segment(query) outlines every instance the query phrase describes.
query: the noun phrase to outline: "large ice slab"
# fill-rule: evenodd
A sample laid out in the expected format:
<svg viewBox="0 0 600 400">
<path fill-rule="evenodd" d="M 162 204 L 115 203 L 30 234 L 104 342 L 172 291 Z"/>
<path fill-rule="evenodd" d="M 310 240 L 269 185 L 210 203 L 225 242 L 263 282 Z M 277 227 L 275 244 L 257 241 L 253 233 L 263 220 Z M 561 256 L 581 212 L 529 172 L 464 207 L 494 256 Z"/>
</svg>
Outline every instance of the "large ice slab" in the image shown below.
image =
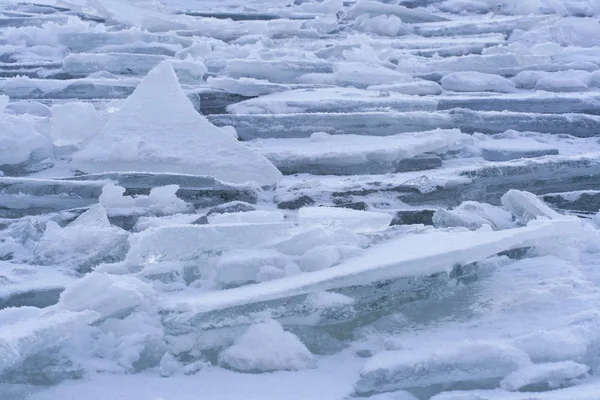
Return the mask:
<svg viewBox="0 0 600 400">
<path fill-rule="evenodd" d="M 134 264 L 140 264 L 164 261 L 197 261 L 222 250 L 244 248 L 251 248 L 268 244 L 288 235 L 292 227 L 290 223 L 280 222 L 278 223 L 226 224 L 218 225 L 191 225 L 169 226 L 153 228 L 131 236 L 131 248 L 127 256 L 126 262 Z"/>
<path fill-rule="evenodd" d="M 596 131 L 600 130 L 600 116 L 575 113 L 560 114 L 496 111 L 476 111 L 465 109 L 453 109 L 453 110 L 433 112 L 378 112 L 332 113 L 259 114 L 215 115 L 208 116 L 208 120 L 219 126 L 234 126 L 240 138 L 244 140 L 250 140 L 258 138 L 291 138 L 308 137 L 315 132 L 323 132 L 331 134 L 351 134 L 381 136 L 387 136 L 405 132 L 410 132 L 458 128 L 467 133 L 479 132 L 488 134 L 501 133 L 511 129 L 515 130 L 555 134 L 568 134 L 579 137 L 592 137 Z"/>
<path fill-rule="evenodd" d="M 271 60 L 249 59 L 231 59 L 227 64 L 225 71 L 231 78 L 252 78 L 265 80 L 275 83 L 292 83 L 296 81 L 298 77 L 310 73 L 329 73 L 333 72 L 331 63 L 326 61 L 317 59 L 313 60 L 298 59 L 292 60 Z"/>
<path fill-rule="evenodd" d="M 510 93 L 516 91 L 516 85 L 510 80 L 495 74 L 489 74 L 472 71 L 462 71 L 448 74 L 441 79 L 441 85 L 443 89 L 461 92 L 495 92 Z"/>
<path fill-rule="evenodd" d="M 523 138 L 515 139 L 509 139 L 487 140 L 476 144 L 482 151 L 482 155 L 485 160 L 492 161 L 506 161 L 521 158 L 532 158 L 560 154 L 557 147 L 533 140 Z"/>
<path fill-rule="evenodd" d="M 435 100 L 402 95 L 391 92 L 384 95 L 378 92 L 347 88 L 325 88 L 323 89 L 308 89 L 294 90 L 271 94 L 248 100 L 229 106 L 228 111 L 234 114 L 265 114 L 315 112 L 356 112 L 383 109 L 390 109 L 398 111 L 433 111 L 437 109 L 437 104 Z"/>
<path fill-rule="evenodd" d="M 380 2 L 369 0 L 358 0 L 356 4 L 347 11 L 346 18 L 355 18 L 362 15 L 370 15 L 374 16 L 381 15 L 394 15 L 400 18 L 403 22 L 410 23 L 439 22 L 448 20 L 443 17 L 420 10 L 411 9 L 400 5 L 386 4 Z"/>
<path fill-rule="evenodd" d="M 300 226 L 312 227 L 315 226 L 321 226 L 348 229 L 355 232 L 362 233 L 376 232 L 386 229 L 390 224 L 392 217 L 390 214 L 375 212 L 354 210 L 342 208 L 330 207 L 303 207 L 298 212 L 298 219 Z"/>
<path fill-rule="evenodd" d="M 331 135 L 324 133 L 316 133 L 307 139 L 260 139 L 246 143 L 248 146 L 266 157 L 281 171 L 285 174 L 302 173 L 343 175 L 377 173 L 396 172 L 401 171 L 404 166 L 401 162 L 426 153 L 434 153 L 443 154 L 451 150 L 457 150 L 469 142 L 469 136 L 461 133 L 458 129 L 452 130 L 438 130 L 426 132 L 401 134 L 383 137 L 377 137 L 358 135 Z"/>
<path fill-rule="evenodd" d="M 75 312 L 54 310 L 43 311 L 32 307 L 27 308 L 7 309 L 0 311 L 0 373 L 17 366 L 31 356 L 63 343 L 70 338 L 75 331 L 74 327 L 92 322 L 98 315 L 92 311 Z"/>
<path fill-rule="evenodd" d="M 148 74 L 118 112 L 111 117 L 99 136 L 95 138 L 84 148 L 74 155 L 72 165 L 85 172 L 128 171 L 165 172 L 212 176 L 223 181 L 235 183 L 255 182 L 260 185 L 271 185 L 277 182 L 282 174 L 267 160 L 239 143 L 229 134 L 214 126 L 194 110 L 181 88 L 170 64 L 162 63 Z M 166 95 L 168 102 L 163 101 Z"/>
<path fill-rule="evenodd" d="M 422 349 L 390 351 L 377 354 L 366 363 L 355 386 L 356 393 L 365 394 L 434 385 L 439 384 L 481 380 L 493 378 L 500 378 L 530 363 L 530 359 L 527 354 L 514 347 L 500 343 L 470 342 L 463 343 L 450 343 L 429 349 Z"/>
<path fill-rule="evenodd" d="M 173 311 L 177 310 L 196 314 L 264 301 L 273 300 L 316 291 L 359 285 L 365 285 L 380 280 L 409 276 L 428 275 L 438 272 L 448 271 L 456 264 L 468 264 L 488 257 L 511 248 L 530 245 L 547 238 L 578 234 L 581 228 L 579 220 L 570 218 L 532 223 L 525 227 L 499 231 L 447 232 L 436 232 L 419 235 L 409 235 L 371 248 L 362 255 L 331 268 L 254 285 L 203 294 L 188 294 L 165 299 L 164 307 Z M 402 248 L 412 251 L 398 252 Z"/>
</svg>

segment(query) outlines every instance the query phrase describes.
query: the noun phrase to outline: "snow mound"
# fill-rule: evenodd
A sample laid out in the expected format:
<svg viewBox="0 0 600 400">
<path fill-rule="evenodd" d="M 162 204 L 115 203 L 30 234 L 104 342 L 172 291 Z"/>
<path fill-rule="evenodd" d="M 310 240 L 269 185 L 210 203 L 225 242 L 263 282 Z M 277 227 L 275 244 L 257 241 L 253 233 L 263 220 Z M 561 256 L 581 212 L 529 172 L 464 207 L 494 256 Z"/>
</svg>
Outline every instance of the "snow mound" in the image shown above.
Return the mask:
<svg viewBox="0 0 600 400">
<path fill-rule="evenodd" d="M 146 76 L 120 109 L 109 120 L 98 136 L 94 138 L 80 151 L 74 155 L 72 163 L 76 168 L 89 173 L 112 171 L 130 171 L 167 172 L 197 175 L 209 175 L 226 182 L 235 183 L 255 182 L 261 186 L 274 185 L 280 178 L 281 174 L 268 160 L 244 146 L 227 133 L 208 122 L 206 118 L 196 112 L 180 86 L 171 65 L 165 62 L 158 65 Z"/>
<path fill-rule="evenodd" d="M 220 364 L 232 369 L 244 372 L 263 372 L 285 370 L 298 370 L 315 367 L 316 360 L 300 339 L 291 333 L 285 331 L 279 323 L 274 320 L 270 320 L 262 323 L 250 326 L 246 332 L 230 347 L 220 355 Z"/>
</svg>

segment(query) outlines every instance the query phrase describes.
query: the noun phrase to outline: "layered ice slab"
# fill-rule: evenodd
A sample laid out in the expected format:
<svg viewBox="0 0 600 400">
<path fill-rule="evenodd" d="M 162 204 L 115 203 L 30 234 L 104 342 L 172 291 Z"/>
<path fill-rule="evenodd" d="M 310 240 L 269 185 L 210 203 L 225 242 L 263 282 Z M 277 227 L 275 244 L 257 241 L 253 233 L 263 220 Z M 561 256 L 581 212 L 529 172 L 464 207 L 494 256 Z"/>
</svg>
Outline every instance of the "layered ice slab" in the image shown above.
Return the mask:
<svg viewBox="0 0 600 400">
<path fill-rule="evenodd" d="M 443 154 L 450 150 L 460 149 L 471 138 L 467 135 L 463 134 L 457 129 L 445 130 L 438 129 L 433 131 L 401 134 L 383 137 L 377 137 L 358 135 L 331 135 L 322 132 L 313 134 L 310 138 L 274 139 L 260 139 L 248 142 L 248 146 L 265 156 L 281 171 L 285 174 L 301 173 L 343 175 L 396 172 L 405 170 L 411 159 L 425 153 L 432 153 Z M 440 166 L 435 164 L 431 165 L 424 162 L 424 166 Z"/>
<path fill-rule="evenodd" d="M 578 218 L 563 218 L 554 220 L 536 221 L 524 227 L 498 231 L 440 232 L 406 236 L 372 247 L 360 256 L 349 260 L 337 266 L 326 269 L 239 288 L 206 293 L 188 293 L 163 299 L 163 306 L 166 310 L 183 312 L 186 320 L 200 314 L 220 310 L 324 290 L 365 285 L 382 280 L 395 278 L 428 275 L 441 272 L 448 272 L 456 264 L 469 264 L 513 248 L 532 245 L 548 238 L 577 235 L 582 231 Z"/>
<path fill-rule="evenodd" d="M 508 161 L 513 159 L 526 158 L 532 158 L 550 155 L 558 155 L 559 151 L 557 147 L 553 146 L 530 139 L 522 138 L 517 139 L 508 139 L 488 140 L 478 144 L 478 146 L 482 151 L 483 158 L 488 161 Z"/>
<path fill-rule="evenodd" d="M 592 137 L 600 128 L 600 116 L 575 113 L 569 114 L 541 114 L 522 112 L 475 111 L 467 109 L 452 109 L 452 110 L 432 112 L 419 111 L 403 112 L 382 112 L 378 111 L 349 113 L 324 113 L 258 114 L 213 115 L 207 118 L 217 126 L 234 126 L 240 138 L 246 140 L 261 138 L 289 138 L 308 137 L 315 132 L 324 132 L 332 134 L 354 134 L 378 136 L 387 136 L 405 132 L 425 131 L 440 128 L 445 129 L 458 128 L 467 133 L 479 132 L 488 134 L 502 133 L 510 129 L 553 134 L 568 134 L 579 137 Z"/>
<path fill-rule="evenodd" d="M 355 112 L 389 108 L 398 111 L 434 111 L 438 108 L 435 100 L 393 93 L 373 91 L 350 88 L 323 88 L 321 89 L 300 89 L 271 94 L 248 100 L 229 106 L 228 111 L 234 114 L 264 114 L 318 112 Z"/>
<path fill-rule="evenodd" d="M 473 381 L 495 378 L 500 378 L 530 363 L 528 355 L 517 348 L 499 343 L 473 342 L 462 343 L 448 343 L 438 348 L 403 351 L 402 350 L 382 352 L 376 355 L 366 363 L 355 386 L 356 392 L 362 394 L 412 388 L 452 382 L 460 382 Z"/>
<path fill-rule="evenodd" d="M 231 135 L 216 127 L 196 112 L 181 88 L 172 67 L 169 63 L 161 63 L 147 75 L 118 112 L 114 114 L 98 136 L 90 141 L 86 147 L 74 155 L 72 165 L 83 172 L 98 173 L 110 171 L 134 171 L 179 173 L 195 175 L 208 175 L 229 183 L 239 183 L 254 182 L 262 186 L 274 185 L 282 175 L 267 159 L 244 146 Z"/>
</svg>

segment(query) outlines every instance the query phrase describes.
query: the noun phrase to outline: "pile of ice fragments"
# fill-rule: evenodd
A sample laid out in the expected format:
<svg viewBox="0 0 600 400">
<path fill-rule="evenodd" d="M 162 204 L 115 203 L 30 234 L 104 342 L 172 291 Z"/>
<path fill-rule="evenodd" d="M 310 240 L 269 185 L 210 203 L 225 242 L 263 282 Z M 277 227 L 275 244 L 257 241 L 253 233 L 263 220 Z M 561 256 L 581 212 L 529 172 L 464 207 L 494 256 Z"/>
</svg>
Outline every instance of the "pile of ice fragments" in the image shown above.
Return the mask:
<svg viewBox="0 0 600 400">
<path fill-rule="evenodd" d="M 307 400 L 596 400 L 600 399 L 600 9 L 597 1 L 384 0 L 204 1 L 41 0 L 33 2 L 0 1 L 0 399 L 236 400 L 240 399 Z"/>
</svg>

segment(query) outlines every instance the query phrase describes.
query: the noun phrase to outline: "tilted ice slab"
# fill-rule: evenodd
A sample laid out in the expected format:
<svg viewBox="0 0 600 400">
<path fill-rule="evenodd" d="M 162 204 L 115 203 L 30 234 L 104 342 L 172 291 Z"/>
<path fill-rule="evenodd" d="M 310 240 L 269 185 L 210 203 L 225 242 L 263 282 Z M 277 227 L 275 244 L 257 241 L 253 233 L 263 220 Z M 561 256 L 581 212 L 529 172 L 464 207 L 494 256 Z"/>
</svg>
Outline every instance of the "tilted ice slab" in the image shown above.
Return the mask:
<svg viewBox="0 0 600 400">
<path fill-rule="evenodd" d="M 142 81 L 120 110 L 111 117 L 98 137 L 94 138 L 86 147 L 74 155 L 72 165 L 85 172 L 130 171 L 163 172 L 180 173 L 196 175 L 209 175 L 226 182 L 236 183 L 255 182 L 262 186 L 275 184 L 280 178 L 281 174 L 268 160 L 244 146 L 229 134 L 211 124 L 201 115 L 197 113 L 180 87 L 172 67 L 167 63 L 162 63 L 153 70 Z"/>
<path fill-rule="evenodd" d="M 468 142 L 470 137 L 456 129 L 452 130 L 438 130 L 426 132 L 400 134 L 391 136 L 379 137 L 356 135 L 329 135 L 325 133 L 316 133 L 305 139 L 260 139 L 246 143 L 249 147 L 262 154 L 284 173 L 338 174 L 343 175 L 394 172 L 398 171 L 401 166 L 398 162 L 429 152 L 439 153 L 443 154 L 450 150 L 460 149 L 464 143 Z"/>
<path fill-rule="evenodd" d="M 403 95 L 395 93 L 385 93 L 349 88 L 325 88 L 323 89 L 306 89 L 294 90 L 271 94 L 248 100 L 229 106 L 228 111 L 234 114 L 265 114 L 315 112 L 354 112 L 388 108 L 398 111 L 433 111 L 437 109 L 437 104 L 435 100 Z"/>
<path fill-rule="evenodd" d="M 163 309 L 197 314 L 265 301 L 273 300 L 322 290 L 365 285 L 380 280 L 402 277 L 419 276 L 448 271 L 456 264 L 468 264 L 512 248 L 531 245 L 543 239 L 580 234 L 581 229 L 579 220 L 575 218 L 567 218 L 553 220 L 537 221 L 525 227 L 498 231 L 436 232 L 419 235 L 410 235 L 375 246 L 368 250 L 363 255 L 331 268 L 244 287 L 201 294 L 182 294 L 163 299 Z M 399 251 L 405 249 L 411 251 Z"/>
</svg>

